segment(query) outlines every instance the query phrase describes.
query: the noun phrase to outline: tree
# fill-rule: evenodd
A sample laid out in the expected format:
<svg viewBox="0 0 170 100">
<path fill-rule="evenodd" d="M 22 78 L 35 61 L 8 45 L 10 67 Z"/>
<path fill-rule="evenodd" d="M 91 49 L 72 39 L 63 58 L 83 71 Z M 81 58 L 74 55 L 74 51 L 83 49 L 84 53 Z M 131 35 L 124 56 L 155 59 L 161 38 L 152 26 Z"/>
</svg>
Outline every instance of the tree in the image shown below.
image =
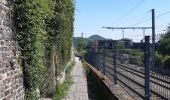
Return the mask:
<svg viewBox="0 0 170 100">
<path fill-rule="evenodd" d="M 170 51 L 169 53 L 170 47 L 170 26 L 169 26 L 167 31 L 165 35 L 162 36 L 159 42 L 159 46 L 158 51 L 159 53 L 165 56 L 166 55 L 170 56 Z"/>
<path fill-rule="evenodd" d="M 119 49 L 124 49 L 125 47 L 123 42 L 119 40 L 118 42 L 117 40 L 117 43 L 116 48 Z"/>
<path fill-rule="evenodd" d="M 78 43 L 77 48 L 78 53 L 79 52 L 85 49 L 86 45 L 87 45 L 87 43 L 84 38 L 81 38 L 78 42 L 77 40 Z"/>
</svg>

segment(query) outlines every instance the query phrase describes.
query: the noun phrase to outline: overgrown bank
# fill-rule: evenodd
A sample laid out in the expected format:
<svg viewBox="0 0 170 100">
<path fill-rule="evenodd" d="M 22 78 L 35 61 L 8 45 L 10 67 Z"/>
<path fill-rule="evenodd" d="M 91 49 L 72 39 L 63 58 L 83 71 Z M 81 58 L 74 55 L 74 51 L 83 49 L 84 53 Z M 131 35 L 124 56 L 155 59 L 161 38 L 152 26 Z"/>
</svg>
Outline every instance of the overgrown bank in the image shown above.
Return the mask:
<svg viewBox="0 0 170 100">
<path fill-rule="evenodd" d="M 95 78 L 90 70 L 86 64 L 86 63 L 83 62 L 83 64 L 87 77 L 88 87 L 88 91 L 90 100 L 106 100 L 107 98 L 105 97 L 107 97 L 104 92 L 103 90 L 102 92 L 102 89 L 99 84 L 99 83 L 96 78 Z"/>
<path fill-rule="evenodd" d="M 48 96 L 53 94 L 54 90 L 52 90 L 55 86 L 56 77 L 64 70 L 65 66 L 70 59 L 72 42 L 73 31 L 74 11 L 74 0 L 16 0 L 11 3 L 13 7 L 13 12 L 14 30 L 17 34 L 13 37 L 19 45 L 20 55 L 21 66 L 23 67 L 24 81 L 25 88 L 26 94 L 25 99 L 32 100 L 36 100 L 44 96 Z M 54 87 L 48 87 L 52 84 L 54 84 Z"/>
<path fill-rule="evenodd" d="M 67 92 L 68 91 L 70 87 L 73 83 L 71 72 L 75 64 L 75 61 L 73 61 L 68 67 L 67 65 L 67 69 L 65 71 L 66 74 L 64 83 L 63 84 L 59 84 L 56 88 L 55 94 L 53 98 L 53 100 L 61 100 L 66 96 Z"/>
</svg>

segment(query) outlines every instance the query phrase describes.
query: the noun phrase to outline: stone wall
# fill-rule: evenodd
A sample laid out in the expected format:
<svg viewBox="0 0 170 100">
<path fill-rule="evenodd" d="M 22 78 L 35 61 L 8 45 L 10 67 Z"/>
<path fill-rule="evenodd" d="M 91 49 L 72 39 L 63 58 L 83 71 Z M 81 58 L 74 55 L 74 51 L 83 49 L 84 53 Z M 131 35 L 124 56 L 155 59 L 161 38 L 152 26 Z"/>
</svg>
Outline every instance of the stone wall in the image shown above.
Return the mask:
<svg viewBox="0 0 170 100">
<path fill-rule="evenodd" d="M 9 0 L 0 0 L 0 100 L 24 100 L 24 93 L 23 78 L 22 69 L 19 63 L 18 57 L 19 53 L 17 49 L 16 42 L 13 41 L 14 32 L 12 31 L 12 27 L 11 12 L 10 14 L 11 9 L 10 4 L 6 1 L 11 1 Z"/>
</svg>

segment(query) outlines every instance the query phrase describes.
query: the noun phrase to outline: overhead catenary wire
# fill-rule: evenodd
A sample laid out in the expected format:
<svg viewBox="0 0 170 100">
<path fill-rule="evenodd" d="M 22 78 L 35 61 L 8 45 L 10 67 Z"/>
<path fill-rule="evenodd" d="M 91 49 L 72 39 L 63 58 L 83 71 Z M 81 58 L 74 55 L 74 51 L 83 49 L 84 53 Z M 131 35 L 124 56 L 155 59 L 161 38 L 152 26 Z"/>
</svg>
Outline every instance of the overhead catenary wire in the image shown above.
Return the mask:
<svg viewBox="0 0 170 100">
<path fill-rule="evenodd" d="M 165 30 L 158 30 L 160 31 L 156 31 L 156 33 L 165 32 L 167 31 Z"/>
<path fill-rule="evenodd" d="M 170 11 L 166 11 L 168 12 L 165 12 L 155 17 L 157 17 L 158 18 L 165 15 L 170 13 Z"/>
<path fill-rule="evenodd" d="M 137 15 L 131 18 L 124 20 L 126 21 L 118 22 L 121 23 L 126 23 L 134 20 L 137 19 L 139 20 L 140 19 L 138 18 L 143 19 L 147 16 L 145 15 L 148 14 L 148 10 L 147 12 L 144 12 Z"/>
<path fill-rule="evenodd" d="M 147 22 L 151 20 L 151 18 L 147 18 L 149 19 L 146 19 L 142 21 L 136 23 L 131 26 L 134 26 Z M 165 15 L 170 14 L 170 11 L 167 11 L 163 13 L 156 16 L 156 18 L 159 18 Z"/>
<path fill-rule="evenodd" d="M 142 0 L 136 5 L 123 15 L 114 22 L 117 23 L 124 18 L 130 13 L 143 3 L 145 0 Z"/>
<path fill-rule="evenodd" d="M 151 20 L 151 18 L 147 18 L 149 19 L 146 19 L 140 22 L 138 22 L 130 26 L 135 26 L 149 21 Z"/>
<path fill-rule="evenodd" d="M 133 26 L 137 26 L 137 25 L 153 20 L 151 18 L 147 18 L 143 20 L 134 24 Z M 154 18 L 159 18 L 168 14 L 170 14 L 170 11 L 166 11 L 164 12 L 159 14 Z M 162 32 L 166 30 L 161 30 L 160 32 Z M 147 33 L 150 34 L 151 34 L 151 32 Z M 157 33 L 160 31 L 158 31 L 156 32 Z M 146 32 L 145 35 L 147 34 Z M 139 14 L 138 16 L 140 16 Z M 127 21 L 129 21 L 128 19 Z M 156 27 L 158 27 L 157 25 Z M 133 29 L 132 31 L 134 31 Z M 132 27 L 132 26 L 131 25 L 131 27 Z M 156 34 L 156 35 L 157 35 L 158 34 Z"/>
</svg>

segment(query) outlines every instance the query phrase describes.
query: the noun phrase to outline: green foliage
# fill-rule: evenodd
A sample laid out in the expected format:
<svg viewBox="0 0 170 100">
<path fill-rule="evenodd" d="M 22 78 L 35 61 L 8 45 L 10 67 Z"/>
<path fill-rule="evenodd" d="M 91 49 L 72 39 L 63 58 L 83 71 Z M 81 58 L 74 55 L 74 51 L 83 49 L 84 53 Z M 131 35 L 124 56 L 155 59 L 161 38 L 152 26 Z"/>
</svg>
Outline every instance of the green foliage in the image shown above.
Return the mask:
<svg viewBox="0 0 170 100">
<path fill-rule="evenodd" d="M 81 38 L 79 42 L 78 40 L 78 43 L 77 48 L 76 48 L 78 52 L 83 51 L 81 50 L 85 49 L 86 45 L 87 45 L 84 38 Z"/>
<path fill-rule="evenodd" d="M 139 65 L 140 66 L 144 63 L 143 58 L 144 60 L 144 52 L 139 49 L 118 49 L 118 53 L 121 54 L 128 54 L 129 56 L 129 63 L 132 64 Z"/>
<path fill-rule="evenodd" d="M 100 85 L 102 84 L 99 84 L 97 79 L 95 78 L 93 73 L 91 71 L 87 64 L 84 62 L 83 61 L 83 66 L 85 70 L 86 76 L 87 74 L 87 82 L 89 83 L 88 86 L 89 90 L 87 91 L 90 91 L 91 94 L 90 95 L 91 97 L 90 98 L 94 100 L 108 100 L 107 96 L 105 95 L 104 91 L 101 90 L 103 90 Z"/>
<path fill-rule="evenodd" d="M 77 51 L 81 51 L 81 49 L 85 49 L 86 47 L 90 42 L 88 39 L 89 38 L 83 38 L 82 40 L 82 37 L 74 37 L 73 39 L 73 43 L 74 47 Z"/>
<path fill-rule="evenodd" d="M 82 63 L 83 65 L 84 71 L 85 69 L 86 74 L 89 74 L 90 73 L 90 69 L 87 64 L 83 61 Z"/>
<path fill-rule="evenodd" d="M 65 95 L 66 95 L 69 88 L 73 83 L 71 78 L 70 80 L 71 77 L 68 78 L 70 79 L 66 79 L 63 84 L 59 84 L 56 89 L 55 96 L 54 95 L 53 100 L 62 100 Z"/>
<path fill-rule="evenodd" d="M 156 60 L 155 58 L 156 64 L 157 62 L 159 66 L 160 64 L 162 68 L 169 68 L 169 63 L 170 65 L 169 61 L 170 63 L 170 56 L 166 55 L 165 56 L 160 54 L 157 52 L 156 52 L 155 56 Z"/>
<path fill-rule="evenodd" d="M 43 84 L 45 68 L 43 61 L 44 56 L 44 52 L 45 50 L 43 41 L 47 40 L 46 39 L 46 35 L 47 33 L 45 29 L 45 23 L 44 21 L 47 17 L 52 16 L 50 9 L 50 1 L 48 0 L 16 0 L 14 3 L 14 19 L 16 31 L 16 39 L 18 42 L 21 49 L 21 54 L 23 62 L 24 76 L 24 80 L 26 91 L 36 91 L 36 88 L 40 88 Z"/>
<path fill-rule="evenodd" d="M 79 52 L 80 56 L 81 56 L 85 57 L 83 56 L 88 52 L 86 50 L 82 50 Z"/>
<path fill-rule="evenodd" d="M 124 49 L 125 48 L 123 42 L 121 41 L 117 41 L 117 43 L 116 48 L 119 49 Z"/>
<path fill-rule="evenodd" d="M 43 92 L 44 86 L 44 81 L 48 80 L 47 77 L 50 72 L 48 72 L 50 68 L 53 64 L 54 61 L 57 70 L 59 66 L 62 67 L 68 62 L 70 58 L 70 54 L 72 43 L 73 28 L 74 14 L 74 1 L 72 0 L 15 0 L 13 4 L 14 21 L 16 34 L 15 38 L 17 41 L 20 47 L 22 62 L 23 69 L 24 73 L 24 82 L 26 91 L 26 99 L 29 99 L 29 97 L 38 97 L 38 95 L 31 96 L 32 94 L 36 94 L 38 93 L 34 93 L 38 89 L 40 89 L 40 92 Z M 60 72 L 58 71 L 58 69 L 56 73 Z"/>
<path fill-rule="evenodd" d="M 88 40 L 91 42 L 99 40 L 107 40 L 105 38 L 98 35 L 93 35 L 89 37 L 88 36 Z"/>
<path fill-rule="evenodd" d="M 87 38 L 83 38 L 82 40 L 82 37 L 74 37 L 73 40 L 74 48 L 78 50 L 76 51 L 81 51 L 82 47 L 83 49 L 87 47 L 91 42 L 99 40 L 107 40 L 105 38 L 98 35 L 93 35 Z M 83 39 L 83 44 L 82 42 Z"/>
<path fill-rule="evenodd" d="M 140 58 L 144 57 L 144 53 L 140 50 L 132 49 L 123 49 L 122 48 L 121 53 L 129 54 L 128 55 L 136 57 L 140 57 Z"/>
<path fill-rule="evenodd" d="M 169 53 L 170 49 L 170 44 L 169 46 L 170 42 L 170 26 L 169 26 L 166 34 L 161 37 L 160 41 L 160 45 L 158 49 L 158 52 L 163 55 L 166 56 L 164 55 L 169 55 L 170 57 L 170 51 Z"/>
<path fill-rule="evenodd" d="M 156 58 L 156 62 L 157 62 L 161 63 L 161 67 L 166 68 L 170 67 L 169 66 L 170 58 L 170 26 L 169 26 L 167 31 L 166 34 L 161 37 L 159 42 L 159 46 L 157 50 L 158 52 L 157 51 L 155 56 Z"/>
<path fill-rule="evenodd" d="M 41 98 L 37 95 L 39 95 L 37 91 L 28 90 L 25 92 L 25 96 L 26 100 L 39 100 Z"/>
<path fill-rule="evenodd" d="M 73 84 L 72 75 L 71 77 L 71 72 L 75 64 L 74 60 L 67 68 L 65 71 L 66 75 L 66 77 L 64 78 L 66 78 L 63 84 L 59 84 L 56 88 L 55 94 L 53 98 L 53 100 L 62 100 L 63 98 L 67 93 L 67 92 L 72 84 Z"/>
<path fill-rule="evenodd" d="M 160 47 L 158 51 L 162 54 L 165 55 L 169 55 L 170 57 L 170 51 L 169 53 L 170 47 L 169 43 L 170 45 L 170 38 L 164 38 L 164 39 L 160 41 Z"/>
<path fill-rule="evenodd" d="M 48 24 L 49 30 L 50 30 L 48 34 L 49 36 L 49 41 L 53 49 L 54 46 L 55 47 L 57 48 L 54 50 L 55 54 L 53 55 L 57 56 L 54 58 L 57 58 L 55 62 L 59 62 L 60 63 L 56 64 L 56 68 L 58 66 L 63 67 L 69 61 L 71 53 L 72 39 L 74 29 L 73 25 L 74 17 L 74 1 L 72 0 L 55 0 L 56 4 L 54 10 L 55 11 L 54 16 L 49 22 Z M 57 73 L 61 72 L 59 71 L 61 70 L 57 70 Z M 62 69 L 61 67 L 60 69 Z"/>
</svg>

